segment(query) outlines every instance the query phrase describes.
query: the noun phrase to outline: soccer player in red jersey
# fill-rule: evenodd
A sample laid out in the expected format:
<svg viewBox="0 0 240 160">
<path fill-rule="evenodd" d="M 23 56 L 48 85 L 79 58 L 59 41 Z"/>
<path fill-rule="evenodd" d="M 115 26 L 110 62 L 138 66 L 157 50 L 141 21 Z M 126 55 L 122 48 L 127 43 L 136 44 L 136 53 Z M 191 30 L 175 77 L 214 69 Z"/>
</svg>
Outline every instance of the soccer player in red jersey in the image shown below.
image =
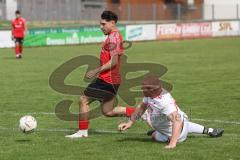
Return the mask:
<svg viewBox="0 0 240 160">
<path fill-rule="evenodd" d="M 107 37 L 102 47 L 100 57 L 100 66 L 93 70 L 87 72 L 86 77 L 90 79 L 97 76 L 95 80 L 91 82 L 85 90 L 83 95 L 80 96 L 80 106 L 79 127 L 79 131 L 71 135 L 67 135 L 66 137 L 71 138 L 77 138 L 88 137 L 88 130 L 90 113 L 90 109 L 89 104 L 97 99 L 101 102 L 101 106 L 102 112 L 105 116 L 109 117 L 113 117 L 121 115 L 128 116 L 129 118 L 136 108 L 117 106 L 119 107 L 114 107 L 114 103 L 118 88 L 121 82 L 120 67 L 120 58 L 123 53 L 123 40 L 121 35 L 119 31 L 116 26 L 118 18 L 116 14 L 111 11 L 104 11 L 101 16 L 100 25 L 102 31 Z"/>
<path fill-rule="evenodd" d="M 27 27 L 25 19 L 21 17 L 20 11 L 18 9 L 15 13 L 16 17 L 13 21 L 12 19 L 12 39 L 14 40 L 15 44 L 15 48 L 16 58 L 18 59 L 22 57 L 23 47 L 23 42 L 25 34 L 26 30 L 27 32 Z"/>
</svg>

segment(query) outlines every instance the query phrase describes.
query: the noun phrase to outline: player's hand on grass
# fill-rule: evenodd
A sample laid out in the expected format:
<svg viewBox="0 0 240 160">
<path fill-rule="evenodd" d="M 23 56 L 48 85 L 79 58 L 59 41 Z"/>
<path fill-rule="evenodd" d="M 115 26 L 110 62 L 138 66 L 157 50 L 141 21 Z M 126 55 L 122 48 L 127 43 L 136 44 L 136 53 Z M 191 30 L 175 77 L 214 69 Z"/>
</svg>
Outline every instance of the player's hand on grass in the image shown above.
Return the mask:
<svg viewBox="0 0 240 160">
<path fill-rule="evenodd" d="M 172 144 L 170 143 L 164 147 L 166 148 L 164 149 L 172 149 L 176 147 L 176 144 Z"/>
<path fill-rule="evenodd" d="M 130 128 L 132 125 L 133 124 L 132 121 L 128 121 L 130 122 L 124 123 L 119 124 L 118 129 L 120 132 L 123 131 L 124 131 Z"/>
<path fill-rule="evenodd" d="M 90 79 L 94 77 L 98 74 L 98 72 L 95 68 L 95 70 L 91 70 L 86 73 L 86 77 L 89 79 Z"/>
</svg>

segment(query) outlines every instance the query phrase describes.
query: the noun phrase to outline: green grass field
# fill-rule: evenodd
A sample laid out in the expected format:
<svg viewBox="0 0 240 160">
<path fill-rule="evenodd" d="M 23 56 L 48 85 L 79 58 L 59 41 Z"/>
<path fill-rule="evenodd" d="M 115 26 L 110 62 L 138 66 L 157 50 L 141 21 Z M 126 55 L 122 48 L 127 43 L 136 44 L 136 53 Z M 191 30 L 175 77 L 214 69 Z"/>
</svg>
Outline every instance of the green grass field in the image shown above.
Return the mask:
<svg viewBox="0 0 240 160">
<path fill-rule="evenodd" d="M 162 78 L 173 85 L 172 93 L 182 110 L 188 113 L 191 109 L 191 117 L 193 121 L 210 127 L 220 127 L 225 129 L 225 133 L 223 137 L 215 139 L 203 136 L 190 135 L 186 142 L 179 144 L 175 150 L 164 150 L 164 144 L 153 142 L 145 133 L 149 128 L 142 122 L 138 123 L 125 133 L 117 133 L 117 126 L 120 122 L 125 120 L 125 118 L 109 118 L 101 117 L 91 121 L 91 130 L 89 138 L 75 140 L 65 139 L 65 135 L 73 132 L 77 127 L 77 122 L 68 122 L 58 119 L 54 113 L 56 104 L 62 100 L 66 99 L 70 99 L 74 100 L 71 110 L 78 111 L 78 96 L 66 95 L 56 92 L 49 86 L 48 81 L 49 77 L 54 70 L 69 59 L 81 55 L 93 55 L 98 56 L 100 47 L 99 45 L 65 46 L 30 48 L 26 48 L 23 59 L 19 60 L 15 59 L 13 49 L 0 49 L 0 56 L 0 160 L 32 159 L 36 160 L 57 159 L 55 160 L 78 159 L 86 159 L 90 160 L 99 159 L 141 159 L 176 160 L 201 160 L 205 159 L 216 160 L 238 160 L 240 147 L 240 122 L 239 118 L 240 112 L 239 104 L 240 100 L 240 76 L 239 72 L 240 68 L 240 38 L 221 38 L 217 39 L 210 39 L 175 41 L 134 43 L 132 47 L 125 52 L 128 57 L 128 61 L 132 63 L 150 62 L 165 65 L 169 70 Z M 18 130 L 18 122 L 21 116 L 28 114 L 29 113 L 35 116 L 38 122 L 38 129 L 35 133 L 27 135 L 22 133 Z M 72 72 L 65 82 L 68 84 L 79 85 L 87 85 L 80 80 L 86 69 L 82 67 Z M 119 104 L 125 104 L 120 100 Z"/>
</svg>

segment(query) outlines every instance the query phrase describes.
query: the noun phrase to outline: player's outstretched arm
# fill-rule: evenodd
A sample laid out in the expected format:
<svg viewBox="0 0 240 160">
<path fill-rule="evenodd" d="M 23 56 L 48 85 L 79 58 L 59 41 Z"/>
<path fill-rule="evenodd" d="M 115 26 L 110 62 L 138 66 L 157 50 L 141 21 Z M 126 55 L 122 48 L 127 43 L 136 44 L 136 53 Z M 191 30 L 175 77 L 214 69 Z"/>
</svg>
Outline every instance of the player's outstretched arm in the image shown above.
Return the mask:
<svg viewBox="0 0 240 160">
<path fill-rule="evenodd" d="M 181 120 L 179 115 L 177 111 L 176 111 L 172 113 L 168 116 L 168 119 L 169 117 L 172 123 L 172 136 L 168 145 L 165 146 L 166 149 L 171 149 L 175 148 L 179 137 L 180 136 L 183 123 Z"/>
<path fill-rule="evenodd" d="M 99 73 L 112 69 L 113 67 L 117 65 L 119 57 L 119 55 L 117 54 L 115 55 L 113 55 L 110 60 L 110 61 L 103 65 L 104 66 L 99 67 Z"/>
<path fill-rule="evenodd" d="M 130 120 L 128 122 L 119 124 L 118 129 L 120 131 L 124 131 L 130 128 L 136 121 L 136 120 L 140 118 L 147 108 L 147 107 L 143 102 L 139 108 L 136 108 L 135 112 L 132 114 Z"/>
<path fill-rule="evenodd" d="M 88 72 L 87 71 L 86 77 L 89 78 L 89 79 L 94 77 L 98 74 L 107 70 L 109 70 L 115 66 L 118 62 L 118 57 L 119 59 L 118 55 L 113 55 L 115 56 L 112 56 L 111 60 L 102 66 L 99 67 L 95 69 Z"/>
</svg>

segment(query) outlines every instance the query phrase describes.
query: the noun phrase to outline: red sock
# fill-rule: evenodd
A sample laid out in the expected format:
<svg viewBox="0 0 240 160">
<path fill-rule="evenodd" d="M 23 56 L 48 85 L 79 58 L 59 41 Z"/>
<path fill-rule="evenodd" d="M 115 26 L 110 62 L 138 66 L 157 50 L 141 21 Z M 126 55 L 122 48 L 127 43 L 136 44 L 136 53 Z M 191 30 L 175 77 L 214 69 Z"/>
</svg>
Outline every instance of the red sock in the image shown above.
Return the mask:
<svg viewBox="0 0 240 160">
<path fill-rule="evenodd" d="M 15 51 L 16 55 L 18 55 L 20 50 L 19 45 L 16 45 L 15 47 Z"/>
<path fill-rule="evenodd" d="M 19 51 L 21 54 L 23 50 L 23 46 L 19 46 Z"/>
<path fill-rule="evenodd" d="M 82 130 L 87 130 L 89 125 L 89 121 L 87 120 L 79 120 L 79 129 Z"/>
<path fill-rule="evenodd" d="M 131 117 L 132 113 L 134 113 L 134 112 L 136 108 L 128 107 L 126 107 L 126 115 L 127 117 Z"/>
</svg>

